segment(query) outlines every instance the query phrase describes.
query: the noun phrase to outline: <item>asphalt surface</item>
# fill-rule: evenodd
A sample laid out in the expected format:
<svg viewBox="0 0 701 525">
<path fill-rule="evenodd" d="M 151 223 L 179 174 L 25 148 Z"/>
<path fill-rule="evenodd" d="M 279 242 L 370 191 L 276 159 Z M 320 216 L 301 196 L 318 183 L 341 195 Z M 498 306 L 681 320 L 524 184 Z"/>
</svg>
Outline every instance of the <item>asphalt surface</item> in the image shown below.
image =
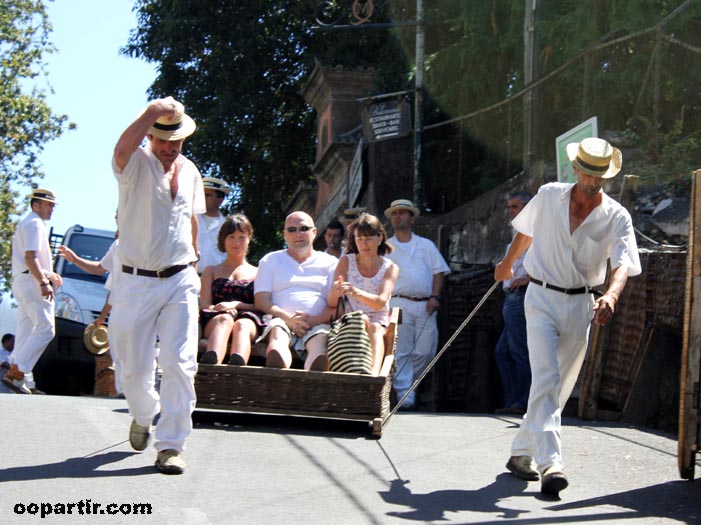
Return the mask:
<svg viewBox="0 0 701 525">
<path fill-rule="evenodd" d="M 373 439 L 363 423 L 215 412 L 195 412 L 195 426 L 184 455 L 189 467 L 182 476 L 169 476 L 158 473 L 153 466 L 155 451 L 151 447 L 141 454 L 131 450 L 127 439 L 130 420 L 124 400 L 88 397 L 30 396 L 0 393 L 4 468 L 0 470 L 0 523 L 332 523 L 336 524 L 455 523 L 571 524 L 578 523 L 663 524 L 701 524 L 701 481 L 691 482 L 678 478 L 675 437 L 621 424 L 566 419 L 563 438 L 570 487 L 556 499 L 541 496 L 539 483 L 517 480 L 503 468 L 520 419 L 507 416 L 464 414 L 397 413 L 390 421 L 381 439 Z M 133 503 L 151 505 L 147 515 Z"/>
</svg>

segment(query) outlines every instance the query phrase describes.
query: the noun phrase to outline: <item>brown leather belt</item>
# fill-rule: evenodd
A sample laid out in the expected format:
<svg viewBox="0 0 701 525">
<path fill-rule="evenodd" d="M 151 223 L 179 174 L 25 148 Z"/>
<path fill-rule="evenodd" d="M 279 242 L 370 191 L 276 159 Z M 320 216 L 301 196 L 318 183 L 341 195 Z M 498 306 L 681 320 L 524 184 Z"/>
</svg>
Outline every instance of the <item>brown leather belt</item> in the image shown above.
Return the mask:
<svg viewBox="0 0 701 525">
<path fill-rule="evenodd" d="M 187 265 L 176 265 L 160 270 L 147 270 L 124 265 L 122 265 L 122 271 L 129 274 L 155 278 L 168 278 L 178 273 L 189 266 Z"/>
<path fill-rule="evenodd" d="M 432 297 L 417 297 L 407 296 L 399 294 L 395 294 L 391 296 L 393 297 L 400 298 L 416 302 L 420 302 L 427 301 Z"/>
</svg>

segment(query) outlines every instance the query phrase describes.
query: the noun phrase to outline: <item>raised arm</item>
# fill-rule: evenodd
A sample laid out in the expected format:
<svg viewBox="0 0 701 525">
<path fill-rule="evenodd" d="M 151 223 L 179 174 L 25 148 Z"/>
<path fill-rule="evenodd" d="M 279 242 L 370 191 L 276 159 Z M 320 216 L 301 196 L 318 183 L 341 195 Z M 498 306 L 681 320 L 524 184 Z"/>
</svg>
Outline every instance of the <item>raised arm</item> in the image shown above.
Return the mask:
<svg viewBox="0 0 701 525">
<path fill-rule="evenodd" d="M 172 97 L 167 97 L 163 99 L 158 99 L 150 102 L 145 111 L 131 124 L 127 128 L 120 137 L 115 148 L 114 155 L 116 165 L 121 172 L 126 166 L 130 158 L 140 145 L 147 134 L 150 127 L 155 123 L 158 118 L 165 116 L 174 116 L 184 111 L 183 105 Z"/>
<path fill-rule="evenodd" d="M 99 261 L 90 261 L 79 256 L 71 249 L 65 246 L 59 246 L 59 256 L 63 256 L 67 261 L 74 264 L 86 272 L 95 275 L 104 275 L 108 270 L 100 265 Z"/>
</svg>

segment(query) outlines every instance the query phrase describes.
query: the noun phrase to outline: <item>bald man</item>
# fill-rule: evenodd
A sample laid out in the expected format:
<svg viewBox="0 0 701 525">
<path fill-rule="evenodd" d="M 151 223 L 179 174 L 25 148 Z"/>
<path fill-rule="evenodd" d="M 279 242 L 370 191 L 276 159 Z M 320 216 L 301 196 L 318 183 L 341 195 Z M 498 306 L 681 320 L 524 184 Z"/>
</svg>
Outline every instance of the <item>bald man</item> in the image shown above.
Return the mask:
<svg viewBox="0 0 701 525">
<path fill-rule="evenodd" d="M 277 368 L 289 368 L 295 355 L 304 361 L 304 367 L 308 370 L 327 371 L 326 347 L 330 316 L 334 313 L 328 306 L 326 298 L 338 260 L 331 255 L 312 249 L 317 230 L 311 217 L 304 212 L 296 211 L 286 217 L 283 234 L 287 248 L 267 254 L 260 261 L 254 287 L 256 308 L 270 314 L 273 318 L 268 328 L 258 340 L 265 343 L 266 366 Z"/>
</svg>

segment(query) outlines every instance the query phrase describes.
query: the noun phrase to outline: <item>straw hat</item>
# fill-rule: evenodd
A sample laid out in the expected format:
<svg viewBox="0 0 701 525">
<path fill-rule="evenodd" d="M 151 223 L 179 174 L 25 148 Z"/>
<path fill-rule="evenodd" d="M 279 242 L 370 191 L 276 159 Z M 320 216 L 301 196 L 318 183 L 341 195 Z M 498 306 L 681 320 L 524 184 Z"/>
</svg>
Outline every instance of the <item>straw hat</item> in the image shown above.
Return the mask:
<svg viewBox="0 0 701 525">
<path fill-rule="evenodd" d="M 407 210 L 411 212 L 415 217 L 420 215 L 420 211 L 414 204 L 412 201 L 405 199 L 399 199 L 392 201 L 390 207 L 385 210 L 384 213 L 387 218 L 391 218 L 391 213 L 396 210 Z"/>
<path fill-rule="evenodd" d="M 219 191 L 226 194 L 230 193 L 231 189 L 227 184 L 226 181 L 217 178 L 209 177 L 203 177 L 203 183 L 204 189 L 210 189 L 214 190 Z"/>
<path fill-rule="evenodd" d="M 606 179 L 614 177 L 621 170 L 622 160 L 622 155 L 619 149 L 612 146 L 605 140 L 598 138 L 587 138 L 578 143 L 571 143 L 567 145 L 567 154 L 572 164 L 585 174 Z"/>
<path fill-rule="evenodd" d="M 191 135 L 196 130 L 196 124 L 192 118 L 185 114 L 183 109 L 175 115 L 159 117 L 156 121 L 150 128 L 148 133 L 159 139 L 163 140 L 172 141 L 181 140 Z"/>
<path fill-rule="evenodd" d="M 84 332 L 83 337 L 84 344 L 88 351 L 94 355 L 99 356 L 104 354 L 109 351 L 108 329 L 103 325 L 98 325 L 92 324 L 87 326 Z"/>
<path fill-rule="evenodd" d="M 58 204 L 55 198 L 55 194 L 52 190 L 44 189 L 34 189 L 29 196 L 30 200 L 35 199 L 44 201 L 49 202 L 54 204 Z"/>
</svg>

